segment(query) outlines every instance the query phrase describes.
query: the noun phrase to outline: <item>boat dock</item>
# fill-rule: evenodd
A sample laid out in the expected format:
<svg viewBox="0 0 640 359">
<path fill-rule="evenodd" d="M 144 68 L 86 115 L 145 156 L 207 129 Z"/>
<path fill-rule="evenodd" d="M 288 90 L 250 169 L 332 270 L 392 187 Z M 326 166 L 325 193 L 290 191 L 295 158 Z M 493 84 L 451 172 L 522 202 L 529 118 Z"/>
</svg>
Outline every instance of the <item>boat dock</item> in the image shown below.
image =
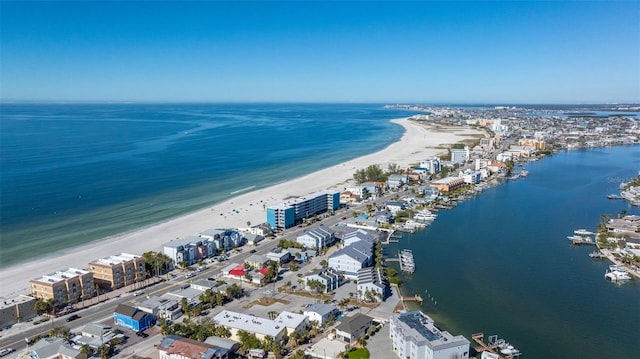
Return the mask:
<svg viewBox="0 0 640 359">
<path fill-rule="evenodd" d="M 419 295 L 416 295 L 414 296 L 407 297 L 403 296 L 401 297 L 401 301 L 405 302 L 410 301 L 419 302 L 417 303 L 421 303 L 423 302 L 423 298 Z"/>
<path fill-rule="evenodd" d="M 411 250 L 407 249 L 402 249 L 404 250 L 400 251 L 398 257 L 401 271 L 409 273 L 413 273 L 415 270 L 415 264 L 413 255 Z"/>
<path fill-rule="evenodd" d="M 521 352 L 508 343 L 503 339 L 498 338 L 496 335 L 489 336 L 488 343 L 484 342 L 484 333 L 476 333 L 472 335 L 472 339 L 478 346 L 475 347 L 476 351 L 480 353 L 485 351 L 491 353 L 495 355 L 501 359 L 510 359 L 518 357 L 521 355 Z"/>
<path fill-rule="evenodd" d="M 571 236 L 566 237 L 573 242 L 572 243 L 572 244 L 577 245 L 595 245 L 596 241 L 590 236 L 594 236 L 597 234 L 596 233 L 589 231 L 585 229 L 578 229 L 574 230 L 574 234 Z"/>
</svg>

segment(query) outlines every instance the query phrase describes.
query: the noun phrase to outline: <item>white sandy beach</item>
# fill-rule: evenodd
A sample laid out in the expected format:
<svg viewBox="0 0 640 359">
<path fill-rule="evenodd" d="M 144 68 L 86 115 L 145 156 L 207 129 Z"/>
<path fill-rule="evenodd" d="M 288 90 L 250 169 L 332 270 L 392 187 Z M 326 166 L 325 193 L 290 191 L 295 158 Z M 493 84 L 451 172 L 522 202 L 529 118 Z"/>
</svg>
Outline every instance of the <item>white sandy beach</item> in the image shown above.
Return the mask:
<svg viewBox="0 0 640 359">
<path fill-rule="evenodd" d="M 406 129 L 401 139 L 378 152 L 364 156 L 270 187 L 242 194 L 212 207 L 208 207 L 199 211 L 157 224 L 97 241 L 59 253 L 5 269 L 0 270 L 0 297 L 9 298 L 19 294 L 29 294 L 28 281 L 44 274 L 71 267 L 84 269 L 91 260 L 124 252 L 138 254 L 148 251 L 162 251 L 162 244 L 174 239 L 195 235 L 209 228 L 229 228 L 246 227 L 249 220 L 252 225 L 266 222 L 266 212 L 263 205 L 270 206 L 280 203 L 287 197 L 304 195 L 326 189 L 343 189 L 347 181 L 351 181 L 355 171 L 373 164 L 378 164 L 385 168 L 392 162 L 403 168 L 444 151 L 435 147 L 457 142 L 483 132 L 465 127 L 450 127 L 445 131 L 430 131 L 428 127 L 405 119 L 397 119 L 392 121 L 402 126 Z"/>
</svg>

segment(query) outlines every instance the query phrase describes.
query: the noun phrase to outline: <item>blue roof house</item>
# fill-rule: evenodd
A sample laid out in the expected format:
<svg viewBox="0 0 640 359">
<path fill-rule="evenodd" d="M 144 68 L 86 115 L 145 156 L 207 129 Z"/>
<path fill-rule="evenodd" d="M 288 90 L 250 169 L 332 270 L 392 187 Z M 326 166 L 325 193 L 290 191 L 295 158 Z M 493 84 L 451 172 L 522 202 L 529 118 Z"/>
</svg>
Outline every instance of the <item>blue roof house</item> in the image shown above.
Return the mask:
<svg viewBox="0 0 640 359">
<path fill-rule="evenodd" d="M 116 308 L 114 314 L 114 321 L 115 325 L 127 328 L 137 332 L 143 331 L 152 326 L 154 319 L 152 314 L 131 306 L 124 304 L 119 304 Z"/>
</svg>

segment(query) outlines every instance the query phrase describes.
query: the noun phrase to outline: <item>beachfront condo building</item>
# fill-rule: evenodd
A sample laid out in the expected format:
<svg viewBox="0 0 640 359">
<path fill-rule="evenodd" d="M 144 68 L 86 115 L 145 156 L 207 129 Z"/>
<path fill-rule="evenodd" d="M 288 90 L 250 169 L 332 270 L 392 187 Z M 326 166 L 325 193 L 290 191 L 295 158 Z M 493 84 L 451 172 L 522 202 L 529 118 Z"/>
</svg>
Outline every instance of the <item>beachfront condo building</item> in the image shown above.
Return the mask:
<svg viewBox="0 0 640 359">
<path fill-rule="evenodd" d="M 36 300 L 34 297 L 23 295 L 19 295 L 11 298 L 0 298 L 0 328 L 9 327 L 16 323 L 26 321 L 38 315 L 35 309 L 35 304 Z"/>
<path fill-rule="evenodd" d="M 302 220 L 324 212 L 337 210 L 340 206 L 340 191 L 325 191 L 317 192 L 306 196 L 288 200 L 278 205 L 267 208 L 267 223 L 274 229 L 280 230 L 294 226 L 302 222 Z"/>
<path fill-rule="evenodd" d="M 465 359 L 469 359 L 469 340 L 462 335 L 454 336 L 446 331 L 442 331 L 436 327 L 432 319 L 420 311 L 413 311 L 392 315 L 390 319 L 389 333 L 392 343 L 392 348 L 399 357 L 405 359 L 448 359 L 452 358 Z"/>
<path fill-rule="evenodd" d="M 101 289 L 114 290 L 146 279 L 147 275 L 144 258 L 140 256 L 126 253 L 109 256 L 95 260 L 89 263 L 89 269 L 93 274 L 94 281 Z"/>
<path fill-rule="evenodd" d="M 63 270 L 47 274 L 30 281 L 30 288 L 32 296 L 45 300 L 53 299 L 55 305 L 59 307 L 68 304 L 73 303 L 93 297 L 95 291 L 94 284 L 93 273 L 88 271 L 74 268 L 68 268 Z"/>
<path fill-rule="evenodd" d="M 466 146 L 462 149 L 450 149 L 451 159 L 451 163 L 454 164 L 462 164 L 470 160 L 470 151 L 468 146 Z"/>
</svg>

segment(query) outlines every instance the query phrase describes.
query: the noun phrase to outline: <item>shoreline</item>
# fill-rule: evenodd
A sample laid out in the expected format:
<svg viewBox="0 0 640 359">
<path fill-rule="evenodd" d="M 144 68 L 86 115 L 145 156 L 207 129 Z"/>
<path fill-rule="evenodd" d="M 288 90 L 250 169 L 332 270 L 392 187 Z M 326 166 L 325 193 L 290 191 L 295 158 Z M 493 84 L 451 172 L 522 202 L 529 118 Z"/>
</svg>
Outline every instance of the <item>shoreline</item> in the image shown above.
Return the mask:
<svg viewBox="0 0 640 359">
<path fill-rule="evenodd" d="M 0 297 L 7 298 L 22 294 L 29 294 L 29 280 L 45 274 L 71 267 L 84 269 L 89 262 L 102 257 L 123 253 L 141 254 L 147 251 L 162 251 L 162 244 L 176 238 L 184 238 L 212 228 L 246 228 L 249 221 L 252 226 L 266 221 L 266 207 L 278 204 L 289 196 L 303 196 L 320 190 L 331 189 L 342 190 L 345 184 L 351 181 L 356 170 L 375 164 L 385 167 L 392 163 L 405 167 L 424 159 L 434 156 L 442 151 L 441 146 L 455 143 L 468 138 L 486 135 L 484 131 L 468 127 L 446 126 L 447 132 L 442 132 L 442 124 L 435 129 L 430 124 L 421 124 L 405 118 L 398 118 L 389 121 L 405 128 L 400 139 L 379 151 L 366 155 L 286 181 L 260 189 L 244 192 L 214 205 L 164 221 L 66 249 L 53 252 L 46 256 L 32 259 L 0 270 Z"/>
</svg>

